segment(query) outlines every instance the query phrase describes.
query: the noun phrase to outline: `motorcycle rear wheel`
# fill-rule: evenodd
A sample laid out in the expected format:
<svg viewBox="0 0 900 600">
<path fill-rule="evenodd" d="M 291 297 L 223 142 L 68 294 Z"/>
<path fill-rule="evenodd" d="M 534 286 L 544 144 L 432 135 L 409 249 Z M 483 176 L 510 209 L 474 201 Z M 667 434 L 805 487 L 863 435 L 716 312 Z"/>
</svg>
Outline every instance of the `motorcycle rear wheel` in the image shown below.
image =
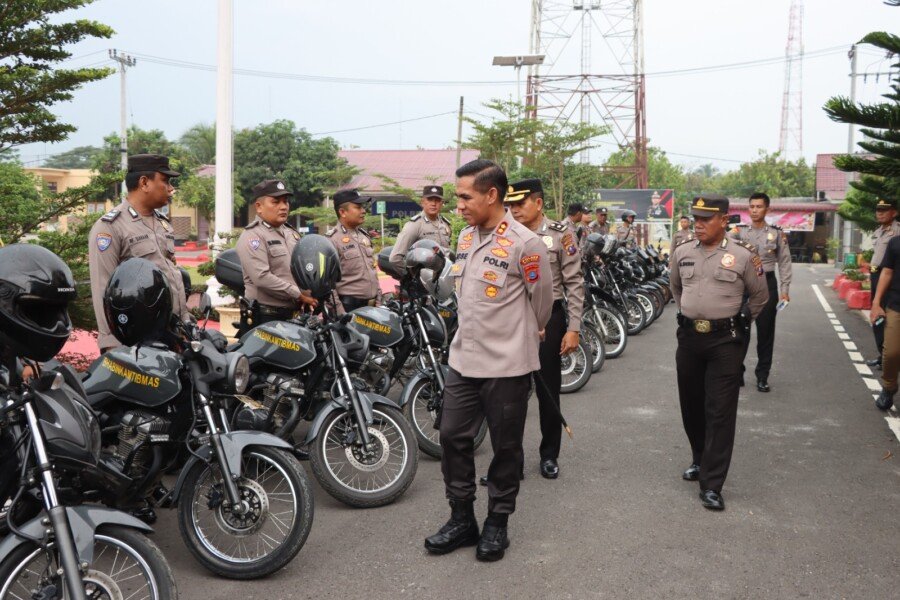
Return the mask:
<svg viewBox="0 0 900 600">
<path fill-rule="evenodd" d="M 573 393 L 584 387 L 592 375 L 591 370 L 591 351 L 587 344 L 582 340 L 574 351 L 561 357 L 561 371 L 562 379 L 560 393 Z"/>
<path fill-rule="evenodd" d="M 428 404 L 434 393 L 432 379 L 421 378 L 414 383 L 409 395 L 409 400 L 403 405 L 403 413 L 413 430 L 420 450 L 433 458 L 440 459 L 442 455 L 439 431 L 433 427 L 437 412 L 428 409 Z M 474 449 L 477 450 L 483 442 L 487 433 L 487 421 L 483 421 L 474 441 Z"/>
</svg>

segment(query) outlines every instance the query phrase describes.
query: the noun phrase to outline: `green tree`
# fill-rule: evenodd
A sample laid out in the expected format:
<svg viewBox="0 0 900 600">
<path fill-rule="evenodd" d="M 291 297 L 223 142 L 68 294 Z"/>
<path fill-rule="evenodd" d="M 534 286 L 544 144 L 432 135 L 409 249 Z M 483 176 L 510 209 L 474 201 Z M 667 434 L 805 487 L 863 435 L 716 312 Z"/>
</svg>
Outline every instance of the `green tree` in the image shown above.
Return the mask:
<svg viewBox="0 0 900 600">
<path fill-rule="evenodd" d="M 212 219 L 215 212 L 215 188 L 216 180 L 214 176 L 188 176 L 176 191 L 175 202 L 197 209 L 200 215 L 208 219 Z M 244 206 L 245 202 L 235 184 L 233 194 L 233 208 L 235 215 Z"/>
<path fill-rule="evenodd" d="M 260 125 L 253 129 L 247 129 L 237 132 L 234 138 L 234 165 L 235 177 L 243 197 L 249 197 L 252 187 L 264 179 L 281 178 L 293 192 L 295 205 L 308 207 L 318 205 L 326 194 L 347 183 L 359 171 L 338 155 L 339 144 L 331 138 L 314 139 L 305 129 L 297 129 L 293 121 L 279 120 L 272 123 Z"/>
<path fill-rule="evenodd" d="M 94 146 L 80 146 L 72 149 L 52 156 L 44 162 L 43 166 L 48 168 L 69 169 L 92 169 L 94 158 L 101 153 L 101 149 Z"/>
<path fill-rule="evenodd" d="M 754 192 L 765 192 L 771 197 L 812 197 L 815 192 L 815 169 L 802 158 L 796 161 L 790 161 L 782 157 L 778 152 L 770 153 L 760 150 L 758 160 L 741 164 L 737 170 L 724 173 L 715 180 L 717 189 L 711 191 L 731 196 L 746 198 Z"/>
<path fill-rule="evenodd" d="M 518 171 L 541 127 L 541 121 L 523 118 L 523 105 L 518 102 L 494 99 L 483 106 L 499 115 L 486 121 L 482 121 L 469 117 L 463 119 L 472 126 L 474 130 L 462 147 L 479 150 L 481 158 L 493 161 L 503 168 L 508 175 Z"/>
<path fill-rule="evenodd" d="M 686 179 L 683 167 L 672 163 L 664 151 L 658 147 L 651 146 L 647 147 L 648 166 L 648 189 L 669 189 L 680 190 L 684 188 Z M 611 169 L 619 167 L 629 167 L 635 164 L 635 151 L 630 148 L 625 148 L 613 153 L 605 162 L 603 166 L 607 169 L 603 176 L 603 188 L 616 188 L 626 184 L 629 178 L 628 173 L 618 173 Z"/>
<path fill-rule="evenodd" d="M 210 125 L 199 123 L 188 129 L 181 137 L 179 141 L 180 144 L 198 165 L 215 164 L 216 152 L 216 132 L 215 125 Z"/>
<path fill-rule="evenodd" d="M 57 15 L 90 4 L 94 0 L 15 0 L 5 2 L 0 10 L 0 150 L 18 145 L 35 142 L 57 142 L 65 140 L 76 128 L 60 121 L 50 110 L 54 105 L 71 100 L 74 91 L 87 83 L 103 79 L 115 71 L 107 68 L 58 69 L 53 67 L 72 56 L 67 47 L 88 38 L 109 38 L 113 33 L 112 29 L 98 22 L 82 19 L 66 22 Z"/>
<path fill-rule="evenodd" d="M 171 166 L 183 174 L 199 164 L 192 160 L 188 152 L 179 144 L 168 139 L 163 131 L 158 129 L 144 130 L 134 125 L 128 128 L 127 137 L 127 145 L 128 155 L 151 153 L 163 155 L 169 157 Z M 121 171 L 121 137 L 116 133 L 112 133 L 104 138 L 101 151 L 93 157 L 92 167 L 100 173 L 111 173 Z"/>
<path fill-rule="evenodd" d="M 847 97 L 832 97 L 824 106 L 826 114 L 836 122 L 858 125 L 865 138 L 857 144 L 868 155 L 843 155 L 835 157 L 834 164 L 839 170 L 861 173 L 860 179 L 849 184 L 855 189 L 840 206 L 839 213 L 843 218 L 859 223 L 861 228 L 872 231 L 876 225 L 873 218 L 875 204 L 878 198 L 900 200 L 900 58 L 900 37 L 886 32 L 874 32 L 865 36 L 859 43 L 872 45 L 885 51 L 896 59 L 892 66 L 894 73 L 890 87 L 891 91 L 882 96 L 887 101 L 869 105 L 851 102 Z"/>
</svg>

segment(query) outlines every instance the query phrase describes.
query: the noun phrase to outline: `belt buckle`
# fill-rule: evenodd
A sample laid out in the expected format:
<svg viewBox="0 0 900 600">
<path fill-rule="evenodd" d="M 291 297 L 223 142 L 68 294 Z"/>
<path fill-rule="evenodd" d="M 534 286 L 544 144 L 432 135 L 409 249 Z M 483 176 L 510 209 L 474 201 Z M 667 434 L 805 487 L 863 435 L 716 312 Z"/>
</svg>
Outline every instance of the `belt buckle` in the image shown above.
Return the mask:
<svg viewBox="0 0 900 600">
<path fill-rule="evenodd" d="M 694 320 L 693 325 L 695 331 L 699 333 L 709 333 L 711 330 L 711 322 L 707 320 Z"/>
</svg>

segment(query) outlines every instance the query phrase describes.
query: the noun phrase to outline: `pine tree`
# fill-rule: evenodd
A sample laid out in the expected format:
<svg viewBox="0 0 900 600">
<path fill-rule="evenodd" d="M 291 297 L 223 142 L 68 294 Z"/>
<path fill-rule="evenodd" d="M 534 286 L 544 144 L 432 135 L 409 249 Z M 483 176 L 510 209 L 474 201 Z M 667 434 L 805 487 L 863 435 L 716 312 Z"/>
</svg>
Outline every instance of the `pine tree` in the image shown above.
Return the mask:
<svg viewBox="0 0 900 600">
<path fill-rule="evenodd" d="M 858 125 L 865 138 L 857 145 L 869 155 L 841 155 L 834 158 L 835 167 L 843 171 L 860 173 L 860 179 L 849 184 L 854 188 L 839 209 L 839 213 L 844 219 L 859 223 L 863 229 L 870 230 L 875 229 L 874 208 L 877 198 L 886 198 L 900 202 L 900 37 L 886 32 L 873 32 L 864 37 L 859 43 L 869 44 L 884 50 L 896 59 L 891 68 L 896 70 L 890 85 L 891 91 L 883 96 L 887 101 L 868 105 L 851 102 L 847 97 L 834 97 L 825 104 L 824 110 L 833 121 Z M 900 0 L 890 0 L 889 4 L 900 6 Z"/>
</svg>

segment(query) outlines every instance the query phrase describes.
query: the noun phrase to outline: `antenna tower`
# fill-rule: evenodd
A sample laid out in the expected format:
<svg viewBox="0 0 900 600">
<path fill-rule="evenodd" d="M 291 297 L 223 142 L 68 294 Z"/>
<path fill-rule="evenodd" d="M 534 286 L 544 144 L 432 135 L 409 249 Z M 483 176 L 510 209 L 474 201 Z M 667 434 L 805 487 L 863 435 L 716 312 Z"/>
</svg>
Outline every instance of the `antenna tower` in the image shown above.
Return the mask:
<svg viewBox="0 0 900 600">
<path fill-rule="evenodd" d="M 779 151 L 783 157 L 788 158 L 799 157 L 802 153 L 802 67 L 804 50 L 802 36 L 802 26 L 804 9 L 802 0 L 792 0 L 789 16 L 789 28 L 786 49 L 785 75 L 779 143 Z"/>
</svg>

